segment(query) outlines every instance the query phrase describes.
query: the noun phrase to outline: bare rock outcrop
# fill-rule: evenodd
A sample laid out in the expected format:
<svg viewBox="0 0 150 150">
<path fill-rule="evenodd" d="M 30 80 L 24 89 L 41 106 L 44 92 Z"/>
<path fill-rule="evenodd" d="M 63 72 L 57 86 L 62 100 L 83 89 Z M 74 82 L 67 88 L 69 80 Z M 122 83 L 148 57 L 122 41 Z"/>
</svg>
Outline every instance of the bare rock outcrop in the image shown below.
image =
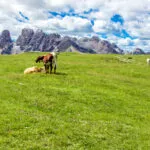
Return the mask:
<svg viewBox="0 0 150 150">
<path fill-rule="evenodd" d="M 3 54 L 19 53 L 29 51 L 36 51 L 49 52 L 54 51 L 57 47 L 57 50 L 61 52 L 68 51 L 75 51 L 83 53 L 91 53 L 106 54 L 113 53 L 118 54 L 122 54 L 123 50 L 121 49 L 115 44 L 105 40 L 101 40 L 99 37 L 95 36 L 91 37 L 92 38 L 86 37 L 80 38 L 80 39 L 68 36 L 62 37 L 58 34 L 54 33 L 48 34 L 45 33 L 41 30 L 34 31 L 33 29 L 25 28 L 24 28 L 14 44 L 14 47 L 10 35 L 10 34 L 8 30 L 4 30 L 1 35 L 0 38 L 0 53 Z"/>
<path fill-rule="evenodd" d="M 13 48 L 13 43 L 10 36 L 10 32 L 7 30 L 2 31 L 2 34 L 0 36 L 0 53 L 3 54 L 11 54 L 12 46 Z"/>
<path fill-rule="evenodd" d="M 79 39 L 77 43 L 78 43 L 79 46 L 85 48 L 94 50 L 95 52 L 101 54 L 105 54 L 112 53 L 119 54 L 123 53 L 123 50 L 118 47 L 117 45 L 113 44 L 112 44 L 109 42 L 105 40 L 102 40 L 95 36 L 91 37 L 93 38 L 88 38 L 86 37 Z"/>
<path fill-rule="evenodd" d="M 134 49 L 132 52 L 132 54 L 137 54 L 135 55 L 140 54 L 145 54 L 145 53 L 142 49 L 138 48 Z"/>
<path fill-rule="evenodd" d="M 16 41 L 16 45 L 21 47 L 19 48 L 22 50 L 28 50 L 29 48 L 29 44 L 32 38 L 34 33 L 33 29 L 24 28 L 22 31 L 21 35 L 19 35 L 18 39 Z"/>
</svg>

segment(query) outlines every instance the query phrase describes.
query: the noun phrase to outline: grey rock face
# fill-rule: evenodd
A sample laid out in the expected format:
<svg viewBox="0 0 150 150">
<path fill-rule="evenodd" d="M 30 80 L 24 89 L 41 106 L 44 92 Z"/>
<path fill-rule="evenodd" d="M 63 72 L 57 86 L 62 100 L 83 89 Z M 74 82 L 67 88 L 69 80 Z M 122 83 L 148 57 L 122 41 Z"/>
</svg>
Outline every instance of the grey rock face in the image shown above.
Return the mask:
<svg viewBox="0 0 150 150">
<path fill-rule="evenodd" d="M 10 32 L 7 30 L 2 31 L 2 34 L 0 36 L 0 44 L 1 54 L 10 54 L 13 46 L 13 44 L 10 36 Z"/>
<path fill-rule="evenodd" d="M 60 43 L 61 37 L 59 34 L 49 34 L 44 36 L 42 41 L 40 45 L 39 46 L 39 50 L 42 51 L 53 51 L 58 44 Z"/>
<path fill-rule="evenodd" d="M 106 54 L 111 53 L 115 53 L 116 54 L 121 53 L 121 49 L 120 52 L 117 50 L 115 50 L 119 47 L 117 47 L 114 45 L 113 45 L 107 41 L 105 40 L 104 40 L 102 41 L 98 44 L 98 47 L 97 52 L 100 53 L 105 53 Z"/>
<path fill-rule="evenodd" d="M 22 33 L 17 40 L 16 45 L 19 45 L 21 50 L 28 51 L 32 50 L 33 51 L 48 51 L 46 52 L 52 51 L 56 48 L 58 48 L 59 51 L 65 51 L 72 47 L 71 49 L 75 49 L 73 50 L 81 52 L 86 53 L 122 53 L 122 50 L 119 48 L 114 44 L 112 44 L 107 41 L 102 40 L 97 37 L 98 36 L 93 36 L 92 38 L 88 38 L 86 37 L 79 39 L 66 36 L 62 38 L 61 37 L 59 34 L 46 34 L 41 30 L 37 30 L 34 34 L 33 30 L 29 29 L 24 29 L 23 28 Z"/>
<path fill-rule="evenodd" d="M 98 37 L 94 36 L 91 38 L 82 38 L 78 40 L 78 45 L 84 48 L 91 49 L 92 49 L 97 53 L 101 53 L 105 54 L 110 53 L 114 53 L 119 54 L 123 52 L 123 50 L 122 50 L 118 47 L 117 46 L 117 45 L 109 43 L 108 41 L 99 39 Z"/>
<path fill-rule="evenodd" d="M 8 30 L 4 30 L 3 32 L 2 30 L 2 33 L 0 37 L 0 47 L 3 47 L 5 44 L 13 42 L 12 41 L 10 36 L 10 32 Z"/>
<path fill-rule="evenodd" d="M 99 54 L 103 53 L 105 54 L 110 53 L 114 53 L 119 54 L 123 53 L 123 49 L 122 51 L 117 45 L 109 43 L 108 41 L 99 39 L 97 36 L 94 36 L 90 38 L 86 37 L 80 38 L 80 39 L 68 36 L 62 37 L 58 34 L 52 33 L 54 34 L 47 34 L 42 31 L 43 30 L 37 30 L 35 33 L 32 29 L 24 28 L 21 33 L 21 34 L 16 41 L 16 43 L 14 43 L 14 47 L 11 39 L 10 34 L 8 30 L 5 30 L 3 31 L 1 36 L 0 37 L 0 53 L 4 53 L 8 54 L 13 53 L 20 53 L 26 51 L 43 51 L 48 52 L 53 51 L 56 49 L 61 52 L 62 51 L 76 51 L 84 53 L 99 53 Z"/>
<path fill-rule="evenodd" d="M 100 40 L 101 39 L 96 40 L 98 39 L 94 39 L 94 37 L 90 38 L 85 37 L 80 39 L 79 39 L 77 43 L 78 43 L 79 46 L 87 49 L 91 49 L 95 51 L 95 53 L 98 48 L 98 44 Z"/>
<path fill-rule="evenodd" d="M 84 53 L 96 53 L 91 49 L 89 49 L 81 47 L 75 42 L 77 41 L 73 39 L 72 41 L 72 39 L 68 37 L 64 37 L 61 41 L 59 45 L 57 47 L 58 51 L 63 52 L 67 50 L 68 51 L 76 51 Z"/>
<path fill-rule="evenodd" d="M 36 51 L 51 51 L 59 44 L 60 40 L 60 38 L 61 38 L 59 34 L 45 34 L 42 30 L 38 30 L 34 33 L 35 32 L 31 29 L 23 29 L 21 34 L 18 38 L 16 42 L 16 45 L 21 47 L 20 48 L 20 49 L 26 51 L 31 51 L 29 50 Z"/>
<path fill-rule="evenodd" d="M 145 54 L 145 53 L 142 49 L 138 48 L 134 49 L 136 50 L 133 50 L 132 54 Z"/>
<path fill-rule="evenodd" d="M 24 28 L 22 31 L 21 35 L 19 36 L 16 42 L 16 45 L 21 47 L 19 48 L 22 50 L 27 50 L 29 46 L 29 43 L 33 36 L 34 32 L 32 29 L 30 29 Z"/>
<path fill-rule="evenodd" d="M 74 42 L 68 38 L 64 37 L 66 38 L 62 39 L 60 43 L 57 47 L 60 52 L 63 51 L 64 51 L 71 46 L 74 46 L 76 49 L 78 47 L 75 42 Z"/>
<path fill-rule="evenodd" d="M 42 30 L 37 30 L 32 37 L 32 38 L 29 43 L 29 46 L 32 48 L 29 50 L 37 51 L 35 50 L 40 50 L 39 47 L 41 45 L 42 41 L 45 36 L 45 32 L 44 34 Z"/>
</svg>

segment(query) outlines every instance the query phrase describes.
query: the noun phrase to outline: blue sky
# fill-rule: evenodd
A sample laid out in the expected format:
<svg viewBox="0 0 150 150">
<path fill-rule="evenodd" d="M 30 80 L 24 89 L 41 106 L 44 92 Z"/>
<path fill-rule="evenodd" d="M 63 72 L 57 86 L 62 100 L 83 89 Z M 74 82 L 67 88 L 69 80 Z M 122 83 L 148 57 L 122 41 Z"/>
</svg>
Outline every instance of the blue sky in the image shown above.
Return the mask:
<svg viewBox="0 0 150 150">
<path fill-rule="evenodd" d="M 130 51 L 137 47 L 141 48 L 146 51 L 150 51 L 150 29 L 149 31 L 150 23 L 150 0 L 142 0 L 136 0 L 136 4 L 134 0 L 92 0 L 76 0 L 76 2 L 73 0 L 63 0 L 59 1 L 53 0 L 25 0 L 27 1 L 14 0 L 12 4 L 11 0 L 0 0 L 0 20 L 1 22 L 0 27 L 0 31 L 6 29 L 10 30 L 13 39 L 17 39 L 23 28 L 43 29 L 42 30 L 47 33 L 58 33 L 64 36 L 65 35 L 74 36 L 79 38 L 85 36 L 91 37 L 95 35 L 102 39 L 115 43 L 122 48 Z"/>
<path fill-rule="evenodd" d="M 118 14 L 114 14 L 111 18 L 111 21 L 117 23 L 119 22 L 122 26 L 124 24 L 124 20 L 122 16 Z"/>
</svg>

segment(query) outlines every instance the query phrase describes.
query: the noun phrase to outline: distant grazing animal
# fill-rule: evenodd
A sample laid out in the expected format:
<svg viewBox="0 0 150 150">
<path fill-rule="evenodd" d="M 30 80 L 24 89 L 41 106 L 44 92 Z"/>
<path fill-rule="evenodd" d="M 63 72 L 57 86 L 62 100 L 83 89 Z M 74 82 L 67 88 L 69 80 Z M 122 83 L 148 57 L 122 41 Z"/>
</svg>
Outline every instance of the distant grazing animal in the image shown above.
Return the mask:
<svg viewBox="0 0 150 150">
<path fill-rule="evenodd" d="M 146 60 L 148 65 L 150 65 L 150 58 L 146 58 L 148 59 Z"/>
<path fill-rule="evenodd" d="M 44 56 L 38 56 L 36 60 L 36 64 L 37 62 L 41 62 L 41 60 L 44 64 L 45 69 L 46 73 L 51 73 L 52 73 L 53 66 L 54 64 L 54 73 L 56 73 L 57 61 L 57 52 L 51 52 L 51 53 Z M 50 68 L 50 72 L 49 72 L 49 68 Z"/>
<path fill-rule="evenodd" d="M 24 70 L 24 74 L 29 74 L 37 72 L 44 72 L 44 68 L 38 68 L 37 66 L 33 66 L 33 67 L 28 68 Z"/>
</svg>

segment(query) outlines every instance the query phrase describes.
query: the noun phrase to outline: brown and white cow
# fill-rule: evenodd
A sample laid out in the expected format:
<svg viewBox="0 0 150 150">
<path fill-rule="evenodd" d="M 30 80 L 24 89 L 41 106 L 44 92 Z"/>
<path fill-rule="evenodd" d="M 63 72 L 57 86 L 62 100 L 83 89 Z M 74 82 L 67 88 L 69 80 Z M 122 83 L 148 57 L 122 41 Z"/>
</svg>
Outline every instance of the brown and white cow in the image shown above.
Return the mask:
<svg viewBox="0 0 150 150">
<path fill-rule="evenodd" d="M 45 69 L 46 73 L 52 73 L 53 66 L 54 68 L 54 73 L 56 73 L 57 63 L 57 53 L 55 52 L 51 52 L 53 53 L 50 53 L 46 55 L 42 56 L 38 56 L 36 60 L 36 64 L 37 62 L 41 62 L 41 60 L 44 64 Z"/>
</svg>

